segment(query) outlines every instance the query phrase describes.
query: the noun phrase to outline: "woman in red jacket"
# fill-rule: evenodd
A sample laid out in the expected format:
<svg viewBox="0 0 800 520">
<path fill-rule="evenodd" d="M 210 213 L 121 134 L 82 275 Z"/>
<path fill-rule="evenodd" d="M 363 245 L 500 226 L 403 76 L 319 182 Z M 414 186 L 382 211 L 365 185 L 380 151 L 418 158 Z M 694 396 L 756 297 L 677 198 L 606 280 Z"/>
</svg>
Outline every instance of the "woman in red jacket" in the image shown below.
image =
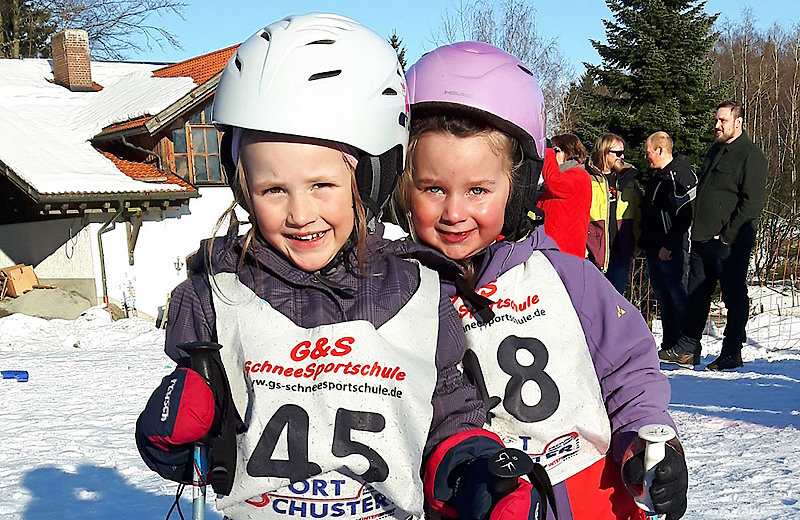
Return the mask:
<svg viewBox="0 0 800 520">
<path fill-rule="evenodd" d="M 544 225 L 546 234 L 553 238 L 561 251 L 583 258 L 585 257 L 591 199 L 591 182 L 588 173 L 582 166 L 586 158 L 586 151 L 579 139 L 573 133 L 554 136 L 551 140 L 553 147 L 546 150 L 543 171 L 544 191 L 537 204 L 545 213 Z"/>
</svg>

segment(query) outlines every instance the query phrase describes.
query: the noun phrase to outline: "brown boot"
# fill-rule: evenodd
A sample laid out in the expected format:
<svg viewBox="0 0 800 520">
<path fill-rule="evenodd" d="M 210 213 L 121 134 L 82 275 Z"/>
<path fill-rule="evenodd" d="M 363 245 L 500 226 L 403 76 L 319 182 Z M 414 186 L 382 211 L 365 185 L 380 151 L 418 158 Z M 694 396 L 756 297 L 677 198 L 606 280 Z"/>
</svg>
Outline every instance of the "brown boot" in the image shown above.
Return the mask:
<svg viewBox="0 0 800 520">
<path fill-rule="evenodd" d="M 674 364 L 684 368 L 692 369 L 695 366 L 699 364 L 699 360 L 695 361 L 695 356 L 693 352 L 688 353 L 684 353 L 680 351 L 677 351 L 675 347 L 671 347 L 671 348 L 659 350 L 658 355 L 661 363 Z"/>
</svg>

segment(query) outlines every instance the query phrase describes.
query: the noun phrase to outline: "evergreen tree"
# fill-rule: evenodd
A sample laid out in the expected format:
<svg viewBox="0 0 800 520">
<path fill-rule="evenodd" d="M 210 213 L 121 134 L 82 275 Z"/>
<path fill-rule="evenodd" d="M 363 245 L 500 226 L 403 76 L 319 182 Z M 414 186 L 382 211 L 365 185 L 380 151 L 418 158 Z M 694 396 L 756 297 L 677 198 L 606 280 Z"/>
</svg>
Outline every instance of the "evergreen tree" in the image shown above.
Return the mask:
<svg viewBox="0 0 800 520">
<path fill-rule="evenodd" d="M 649 135 L 658 130 L 666 131 L 673 139 L 677 151 L 688 156 L 697 165 L 712 141 L 712 122 L 714 111 L 723 94 L 712 86 L 713 63 L 709 54 L 719 35 L 711 30 L 718 15 L 709 15 L 704 12 L 705 1 L 691 0 L 605 0 L 614 15 L 615 21 L 604 20 L 608 45 L 592 40 L 592 44 L 601 56 L 602 65 L 586 64 L 588 77 L 583 79 L 575 109 L 578 120 L 576 132 L 590 147 L 602 133 L 612 132 L 622 136 L 627 142 L 627 159 L 645 168 L 643 157 L 644 142 Z"/>
<path fill-rule="evenodd" d="M 94 59 L 121 59 L 129 51 L 140 52 L 154 44 L 161 46 L 166 43 L 180 49 L 178 39 L 170 32 L 149 22 L 151 15 L 173 14 L 181 16 L 186 4 L 181 0 L 0 0 L 0 57 L 16 58 L 35 57 L 50 57 L 49 39 L 52 33 L 66 28 L 87 30 L 91 54 Z M 143 44 L 136 37 L 145 39 Z"/>
<path fill-rule="evenodd" d="M 405 57 L 406 47 L 402 44 L 402 39 L 398 37 L 396 30 L 393 30 L 392 34 L 388 40 L 390 44 L 395 50 L 397 54 L 399 62 L 404 72 L 406 69 L 406 65 L 407 65 Z"/>
<path fill-rule="evenodd" d="M 27 58 L 50 57 L 50 51 L 48 40 L 50 36 L 55 30 L 55 24 L 51 20 L 51 15 L 48 9 L 36 5 L 32 0 L 3 0 L 0 4 L 0 57 L 11 58 Z"/>
</svg>

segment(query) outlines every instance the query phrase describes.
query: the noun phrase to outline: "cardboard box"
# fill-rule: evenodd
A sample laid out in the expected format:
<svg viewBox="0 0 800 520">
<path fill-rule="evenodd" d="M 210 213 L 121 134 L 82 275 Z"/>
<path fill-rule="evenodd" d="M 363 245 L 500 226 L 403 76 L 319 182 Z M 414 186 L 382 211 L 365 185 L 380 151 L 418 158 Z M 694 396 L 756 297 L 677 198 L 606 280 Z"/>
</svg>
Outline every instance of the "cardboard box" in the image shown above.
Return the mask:
<svg viewBox="0 0 800 520">
<path fill-rule="evenodd" d="M 6 284 L 7 296 L 16 297 L 34 288 L 38 283 L 38 278 L 35 273 L 32 266 L 21 264 L 0 269 L 4 273 L 7 280 Z"/>
</svg>

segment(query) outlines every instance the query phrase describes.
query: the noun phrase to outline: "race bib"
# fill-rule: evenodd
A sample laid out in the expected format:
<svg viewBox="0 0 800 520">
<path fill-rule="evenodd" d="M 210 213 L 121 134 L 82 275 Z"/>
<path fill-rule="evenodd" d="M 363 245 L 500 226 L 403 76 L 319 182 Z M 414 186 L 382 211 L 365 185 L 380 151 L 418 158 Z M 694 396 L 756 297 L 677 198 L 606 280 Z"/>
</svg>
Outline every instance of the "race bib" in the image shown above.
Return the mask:
<svg viewBox="0 0 800 520">
<path fill-rule="evenodd" d="M 461 317 L 470 349 L 464 359 L 464 370 L 479 391 L 488 411 L 486 427 L 500 436 L 507 445 L 521 449 L 546 468 L 552 482 L 560 482 L 586 468 L 604 456 L 610 444 L 610 426 L 599 384 L 581 325 L 568 294 L 556 271 L 542 253 L 536 251 L 526 262 L 513 268 L 477 292 L 493 301 L 494 318 L 488 323 L 478 323 L 460 297 L 453 302 Z"/>
<path fill-rule="evenodd" d="M 237 470 L 231 495 L 217 499 L 219 507 L 231 518 L 283 519 L 290 518 L 340 518 L 353 519 L 422 517 L 423 492 L 419 472 L 432 415 L 431 399 L 437 378 L 435 359 L 439 319 L 439 287 L 437 275 L 421 266 L 421 286 L 400 312 L 377 330 L 369 321 L 344 322 L 307 329 L 299 327 L 243 285 L 233 273 L 221 273 L 214 277 L 219 290 L 214 299 L 221 353 L 238 411 L 247 425 L 247 432 L 238 436 Z"/>
</svg>

